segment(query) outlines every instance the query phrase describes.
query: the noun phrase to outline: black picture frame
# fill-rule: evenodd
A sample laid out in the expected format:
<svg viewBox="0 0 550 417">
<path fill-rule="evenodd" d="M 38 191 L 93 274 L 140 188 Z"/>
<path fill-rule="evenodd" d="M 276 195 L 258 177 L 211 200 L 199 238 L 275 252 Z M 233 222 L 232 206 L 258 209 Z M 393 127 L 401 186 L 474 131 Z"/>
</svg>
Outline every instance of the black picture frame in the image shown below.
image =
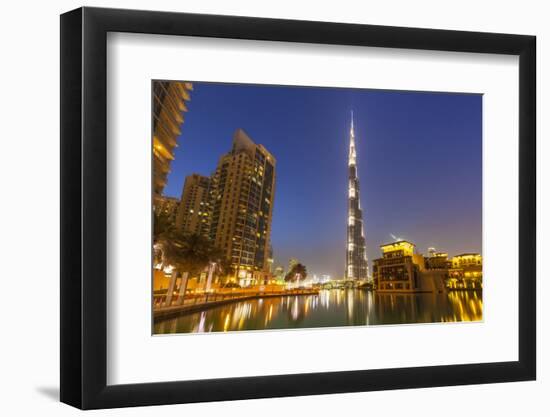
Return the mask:
<svg viewBox="0 0 550 417">
<path fill-rule="evenodd" d="M 275 397 L 532 380 L 536 378 L 536 67 L 536 38 L 532 36 L 273 19 L 95 8 L 84 7 L 61 15 L 61 325 L 61 401 L 81 409 L 89 409 Z M 519 361 L 507 362 L 264 376 L 123 385 L 107 385 L 107 161 L 107 93 L 106 52 L 108 32 L 120 32 L 328 44 L 517 55 L 519 59 L 519 319 Z"/>
</svg>

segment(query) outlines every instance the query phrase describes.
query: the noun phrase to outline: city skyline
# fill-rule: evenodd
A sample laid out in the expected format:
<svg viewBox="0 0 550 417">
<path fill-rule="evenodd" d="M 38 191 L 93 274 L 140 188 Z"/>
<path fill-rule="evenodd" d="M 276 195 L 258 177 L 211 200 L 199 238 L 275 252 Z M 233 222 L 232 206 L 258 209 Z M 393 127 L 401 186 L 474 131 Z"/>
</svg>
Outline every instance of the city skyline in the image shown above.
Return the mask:
<svg viewBox="0 0 550 417">
<path fill-rule="evenodd" d="M 380 245 L 392 241 L 391 234 L 415 241 L 422 253 L 432 246 L 450 253 L 481 252 L 481 95 L 366 90 L 194 83 L 194 91 L 164 194 L 180 198 L 185 177 L 194 173 L 209 176 L 214 171 L 219 157 L 227 151 L 234 130 L 241 127 L 274 155 L 279 164 L 272 230 L 275 265 L 285 265 L 291 257 L 299 258 L 312 273 L 342 276 L 346 265 L 342 250 L 346 243 L 347 198 L 348 188 L 347 172 L 349 111 L 354 109 L 358 155 L 358 173 L 362 183 L 361 205 L 364 211 L 368 259 L 378 258 Z"/>
</svg>

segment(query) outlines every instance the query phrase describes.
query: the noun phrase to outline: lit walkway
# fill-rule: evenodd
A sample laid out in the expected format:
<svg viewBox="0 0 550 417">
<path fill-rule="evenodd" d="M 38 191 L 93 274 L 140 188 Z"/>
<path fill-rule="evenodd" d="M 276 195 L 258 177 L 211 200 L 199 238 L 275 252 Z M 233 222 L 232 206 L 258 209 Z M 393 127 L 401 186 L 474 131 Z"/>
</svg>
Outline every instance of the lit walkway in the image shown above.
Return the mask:
<svg viewBox="0 0 550 417">
<path fill-rule="evenodd" d="M 260 298 L 288 296 L 291 295 L 317 295 L 320 290 L 312 289 L 295 289 L 272 292 L 250 292 L 211 294 L 203 294 L 191 297 L 188 296 L 183 299 L 183 303 L 178 304 L 179 300 L 175 300 L 171 306 L 165 306 L 155 305 L 153 311 L 155 320 L 173 317 L 181 314 L 192 313 L 204 310 L 226 304 L 246 300 Z"/>
</svg>

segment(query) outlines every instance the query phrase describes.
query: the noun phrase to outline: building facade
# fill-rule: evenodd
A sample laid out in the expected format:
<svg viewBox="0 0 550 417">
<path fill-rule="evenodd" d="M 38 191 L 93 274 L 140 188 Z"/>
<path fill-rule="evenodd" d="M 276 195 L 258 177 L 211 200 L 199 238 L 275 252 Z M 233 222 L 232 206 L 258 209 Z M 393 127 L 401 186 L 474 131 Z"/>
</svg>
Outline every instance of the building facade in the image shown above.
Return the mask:
<svg viewBox="0 0 550 417">
<path fill-rule="evenodd" d="M 368 265 L 362 212 L 360 202 L 360 193 L 359 180 L 357 170 L 357 164 L 353 115 L 352 113 L 350 132 L 349 154 L 348 167 L 349 172 L 348 181 L 348 213 L 347 230 L 346 261 L 345 278 L 349 280 L 367 280 L 368 276 Z"/>
<path fill-rule="evenodd" d="M 451 265 L 451 261 L 448 258 L 448 253 L 444 252 L 429 251 L 429 256 L 424 258 L 425 264 L 425 268 L 430 270 L 435 269 L 449 269 Z"/>
<path fill-rule="evenodd" d="M 185 178 L 184 186 L 182 191 L 181 200 L 177 214 L 176 221 L 176 227 L 181 231 L 188 234 L 198 234 L 208 238 L 210 229 L 210 178 L 196 174 L 192 174 Z"/>
<path fill-rule="evenodd" d="M 482 260 L 481 255 L 473 253 L 458 255 L 449 260 L 447 253 L 429 250 L 429 256 L 424 257 L 416 252 L 415 244 L 407 241 L 401 240 L 381 246 L 383 257 L 373 261 L 373 269 L 374 283 L 377 291 L 384 292 L 442 292 L 452 289 L 462 290 L 467 289 L 482 289 Z"/>
<path fill-rule="evenodd" d="M 155 196 L 153 202 L 154 200 L 154 212 L 157 216 L 162 215 L 166 216 L 170 222 L 175 222 L 178 209 L 180 201 L 176 198 L 164 196 Z"/>
<path fill-rule="evenodd" d="M 451 289 L 458 289 L 473 290 L 482 289 L 482 280 L 483 276 L 482 265 L 482 256 L 478 253 L 465 253 L 453 257 L 451 261 L 451 267 L 449 270 L 448 287 Z"/>
<path fill-rule="evenodd" d="M 271 228 L 275 190 L 275 172 L 276 160 L 263 146 L 255 143 L 241 128 L 234 133 L 232 150 L 221 157 L 211 180 L 211 212 L 210 237 L 216 246 L 224 251 L 234 270 L 233 280 L 243 286 L 259 284 L 270 280 L 269 259 Z"/>
<path fill-rule="evenodd" d="M 155 196 L 162 195 L 170 168 L 171 162 L 174 158 L 174 150 L 177 145 L 177 140 L 181 133 L 181 126 L 184 121 L 184 114 L 187 110 L 187 106 L 186 102 L 190 100 L 190 93 L 193 88 L 192 84 L 188 82 L 160 81 L 154 81 L 152 86 L 153 128 L 153 191 Z"/>
<path fill-rule="evenodd" d="M 378 291 L 401 292 L 413 292 L 420 291 L 422 287 L 420 274 L 424 267 L 424 257 L 415 253 L 415 244 L 404 240 L 379 246 L 382 252 L 382 258 L 373 260 L 373 275 L 375 287 Z"/>
</svg>

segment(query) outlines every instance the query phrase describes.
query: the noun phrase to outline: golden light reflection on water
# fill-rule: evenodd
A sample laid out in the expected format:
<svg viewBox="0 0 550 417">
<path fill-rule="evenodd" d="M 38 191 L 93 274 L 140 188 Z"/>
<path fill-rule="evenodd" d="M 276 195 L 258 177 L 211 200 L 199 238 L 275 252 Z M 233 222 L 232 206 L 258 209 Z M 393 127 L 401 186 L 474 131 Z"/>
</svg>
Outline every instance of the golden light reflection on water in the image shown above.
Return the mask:
<svg viewBox="0 0 550 417">
<path fill-rule="evenodd" d="M 239 302 L 210 309 L 197 313 L 189 314 L 155 323 L 154 334 L 171 333 L 195 333 L 227 331 L 348 326 L 353 325 L 371 325 L 478 321 L 482 320 L 483 304 L 481 292 L 469 291 L 458 291 L 445 294 L 382 294 L 365 291 L 336 289 L 320 291 L 319 295 L 270 297 Z"/>
<path fill-rule="evenodd" d="M 483 304 L 481 295 L 477 292 L 467 292 L 455 291 L 448 294 L 449 301 L 460 313 L 458 316 L 454 315 L 455 320 L 451 321 L 478 321 L 482 320 L 482 314 Z"/>
</svg>

